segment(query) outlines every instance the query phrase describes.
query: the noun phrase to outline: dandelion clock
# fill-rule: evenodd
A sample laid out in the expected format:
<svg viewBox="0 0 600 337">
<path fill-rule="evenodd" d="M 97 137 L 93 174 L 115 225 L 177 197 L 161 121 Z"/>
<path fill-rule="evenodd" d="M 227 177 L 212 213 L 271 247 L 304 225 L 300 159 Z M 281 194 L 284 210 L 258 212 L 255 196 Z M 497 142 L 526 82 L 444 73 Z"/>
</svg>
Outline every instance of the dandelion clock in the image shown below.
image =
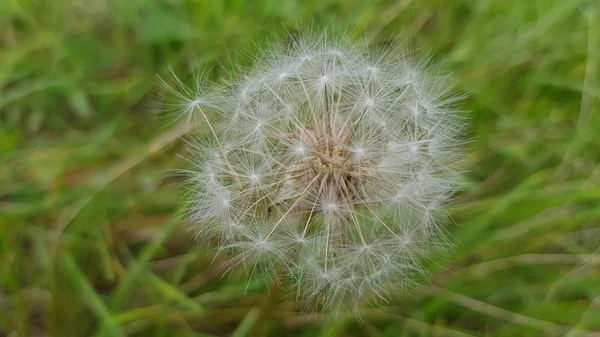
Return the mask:
<svg viewBox="0 0 600 337">
<path fill-rule="evenodd" d="M 212 84 L 202 79 L 188 86 L 175 77 L 163 83 L 171 95 L 165 106 L 166 116 L 182 130 L 190 123 L 197 123 L 204 136 L 189 142 L 189 158 L 193 165 L 187 172 L 186 215 L 196 238 L 213 247 L 228 260 L 227 271 L 243 270 L 249 278 L 268 275 L 300 303 L 326 310 L 356 310 L 361 304 L 385 302 L 391 295 L 413 286 L 415 277 L 425 272 L 420 262 L 447 245 L 446 234 L 442 226 L 447 221 L 444 208 L 459 188 L 463 117 L 452 107 L 459 97 L 453 94 L 442 76 L 432 73 L 396 44 L 379 47 L 352 43 L 338 36 L 288 36 L 253 57 L 253 66 L 237 70 L 233 79 Z"/>
</svg>

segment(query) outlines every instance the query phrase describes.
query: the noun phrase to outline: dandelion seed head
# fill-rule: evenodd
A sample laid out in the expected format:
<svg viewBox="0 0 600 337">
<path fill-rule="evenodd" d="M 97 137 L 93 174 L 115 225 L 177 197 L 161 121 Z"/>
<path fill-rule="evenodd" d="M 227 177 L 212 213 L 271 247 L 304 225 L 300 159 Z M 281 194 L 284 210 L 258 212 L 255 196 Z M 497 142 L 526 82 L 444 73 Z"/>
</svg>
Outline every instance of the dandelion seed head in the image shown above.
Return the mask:
<svg viewBox="0 0 600 337">
<path fill-rule="evenodd" d="M 352 43 L 340 37 L 307 35 L 293 38 L 271 47 L 237 78 L 211 85 L 204 80 L 188 87 L 178 78 L 167 90 L 185 103 L 169 105 L 169 112 L 176 114 L 172 119 L 185 123 L 198 122 L 207 130 L 210 146 L 190 145 L 194 171 L 190 174 L 187 213 L 198 238 L 217 245 L 220 252 L 232 255 L 228 270 L 241 268 L 253 275 L 258 270 L 294 287 L 297 299 L 325 309 L 358 308 L 361 303 L 385 303 L 393 290 L 411 288 L 413 276 L 424 273 L 419 261 L 446 242 L 442 225 L 446 217 L 444 207 L 458 190 L 464 122 L 460 113 L 452 108 L 457 99 L 443 81 L 445 77 L 432 75 L 423 64 L 415 63 L 401 46 L 387 46 L 382 49 Z"/>
</svg>

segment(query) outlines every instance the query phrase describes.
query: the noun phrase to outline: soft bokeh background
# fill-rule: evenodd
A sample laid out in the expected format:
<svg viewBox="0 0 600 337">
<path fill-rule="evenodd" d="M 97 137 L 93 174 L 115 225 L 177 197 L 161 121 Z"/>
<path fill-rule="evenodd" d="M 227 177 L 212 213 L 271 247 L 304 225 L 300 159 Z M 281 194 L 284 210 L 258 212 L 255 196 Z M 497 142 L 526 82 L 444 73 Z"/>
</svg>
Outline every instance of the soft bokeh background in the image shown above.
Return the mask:
<svg viewBox="0 0 600 337">
<path fill-rule="evenodd" d="M 0 0 L 0 337 L 45 336 L 235 336 L 357 336 L 380 337 L 413 336 L 600 336 L 600 4 L 595 0 L 184 0 Z M 469 93 L 461 108 L 470 111 L 473 139 L 468 152 L 470 186 L 451 208 L 456 224 L 448 227 L 458 245 L 431 265 L 431 280 L 408 294 L 400 292 L 380 310 L 364 310 L 361 323 L 344 315 L 303 317 L 286 298 L 268 316 L 261 314 L 267 287 L 259 283 L 247 284 L 236 278 L 221 279 L 217 269 L 209 267 L 213 257 L 198 247 L 176 216 L 182 191 L 180 179 L 167 175 L 172 169 L 185 167 L 186 162 L 177 156 L 183 148 L 149 111 L 148 104 L 160 91 L 154 78 L 170 65 L 182 75 L 195 66 L 211 69 L 213 78 L 222 77 L 232 55 L 244 50 L 256 52 L 254 42 L 281 31 L 327 24 L 348 28 L 355 38 L 365 31 L 378 42 L 397 36 L 408 40 L 418 56 L 430 55 L 436 65 L 451 72 L 459 90 Z"/>
</svg>

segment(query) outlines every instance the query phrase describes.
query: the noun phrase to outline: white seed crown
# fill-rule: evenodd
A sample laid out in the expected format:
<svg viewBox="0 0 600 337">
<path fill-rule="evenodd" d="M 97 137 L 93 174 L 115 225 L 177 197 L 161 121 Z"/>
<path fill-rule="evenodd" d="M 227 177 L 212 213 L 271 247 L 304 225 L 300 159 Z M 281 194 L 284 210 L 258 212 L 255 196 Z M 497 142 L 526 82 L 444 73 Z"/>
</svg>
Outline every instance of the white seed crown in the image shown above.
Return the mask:
<svg viewBox="0 0 600 337">
<path fill-rule="evenodd" d="M 278 281 L 295 287 L 294 293 L 300 300 L 330 309 L 357 308 L 359 303 L 385 301 L 392 294 L 411 286 L 415 275 L 424 273 L 419 261 L 446 244 L 445 233 L 441 226 L 446 219 L 443 208 L 459 188 L 461 149 L 465 119 L 452 107 L 459 97 L 451 93 L 443 76 L 431 74 L 397 44 L 374 49 L 365 44 L 353 44 L 339 37 L 303 36 L 286 38 L 280 44 L 267 48 L 248 69 L 240 69 L 237 78 L 211 85 L 201 79 L 191 87 L 174 77 L 175 84 L 166 87 L 177 99 L 166 103 L 170 118 L 184 124 L 195 121 L 203 124 L 210 135 L 191 144 L 190 151 L 194 167 L 189 172 L 188 216 L 198 239 L 217 246 L 220 253 L 231 254 L 229 269 L 245 268 L 250 274 L 268 274 Z"/>
</svg>

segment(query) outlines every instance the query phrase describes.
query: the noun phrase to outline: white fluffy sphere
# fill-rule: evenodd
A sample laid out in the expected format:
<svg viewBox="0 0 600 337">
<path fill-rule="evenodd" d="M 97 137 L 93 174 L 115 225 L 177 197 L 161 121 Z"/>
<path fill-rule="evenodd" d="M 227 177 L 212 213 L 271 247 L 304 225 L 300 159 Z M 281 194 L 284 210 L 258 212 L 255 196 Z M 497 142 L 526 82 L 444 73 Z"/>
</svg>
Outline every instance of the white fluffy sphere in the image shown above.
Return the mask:
<svg viewBox="0 0 600 337">
<path fill-rule="evenodd" d="M 177 79 L 168 89 L 179 99 L 168 104 L 171 118 L 185 123 L 197 120 L 210 129 L 210 138 L 190 148 L 195 165 L 189 174 L 190 195 L 188 213 L 198 238 L 218 246 L 220 252 L 232 254 L 230 267 L 244 267 L 253 275 L 260 271 L 295 286 L 298 298 L 328 308 L 355 308 L 363 300 L 385 300 L 390 293 L 410 286 L 414 275 L 423 272 L 419 261 L 446 241 L 439 221 L 444 219 L 443 207 L 457 191 L 464 123 L 458 112 L 450 107 L 458 98 L 450 94 L 443 77 L 428 74 L 423 64 L 413 62 L 405 51 L 396 45 L 373 50 L 365 45 L 356 45 L 338 37 L 303 37 L 290 38 L 260 55 L 250 69 L 241 69 L 238 79 L 218 84 L 199 82 L 190 88 Z"/>
</svg>

